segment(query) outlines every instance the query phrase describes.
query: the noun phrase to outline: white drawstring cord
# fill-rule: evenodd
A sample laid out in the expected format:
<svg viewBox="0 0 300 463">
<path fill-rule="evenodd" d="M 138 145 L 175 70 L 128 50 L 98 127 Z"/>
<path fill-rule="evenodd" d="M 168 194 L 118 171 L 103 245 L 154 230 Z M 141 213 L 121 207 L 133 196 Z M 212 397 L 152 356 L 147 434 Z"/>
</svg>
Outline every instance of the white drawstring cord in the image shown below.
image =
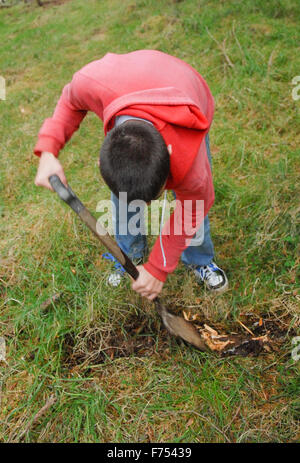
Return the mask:
<svg viewBox="0 0 300 463">
<path fill-rule="evenodd" d="M 162 240 L 162 230 L 164 219 L 165 210 L 166 200 L 167 190 L 165 190 L 164 195 L 164 200 L 162 213 L 160 227 L 160 244 L 163 258 L 164 262 L 164 267 L 166 267 L 166 259 L 163 247 Z"/>
</svg>

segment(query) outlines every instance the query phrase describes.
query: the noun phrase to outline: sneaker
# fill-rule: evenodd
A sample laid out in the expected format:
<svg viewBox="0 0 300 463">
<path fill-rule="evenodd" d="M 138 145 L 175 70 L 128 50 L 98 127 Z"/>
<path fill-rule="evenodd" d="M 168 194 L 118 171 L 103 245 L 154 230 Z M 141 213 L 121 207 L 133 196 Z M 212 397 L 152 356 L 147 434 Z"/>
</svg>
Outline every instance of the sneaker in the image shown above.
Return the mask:
<svg viewBox="0 0 300 463">
<path fill-rule="evenodd" d="M 205 266 L 198 266 L 193 270 L 195 275 L 198 282 L 203 282 L 209 291 L 221 293 L 227 290 L 228 286 L 228 280 L 224 271 L 221 269 L 212 261 L 209 265 Z"/>
<path fill-rule="evenodd" d="M 107 283 L 111 286 L 115 287 L 119 286 L 126 272 L 124 268 L 123 267 L 113 255 L 109 253 L 103 253 L 102 257 L 113 262 L 114 264 L 114 269 L 109 275 L 107 279 Z M 139 258 L 133 260 L 134 265 L 139 265 L 143 263 L 143 257 Z"/>
</svg>

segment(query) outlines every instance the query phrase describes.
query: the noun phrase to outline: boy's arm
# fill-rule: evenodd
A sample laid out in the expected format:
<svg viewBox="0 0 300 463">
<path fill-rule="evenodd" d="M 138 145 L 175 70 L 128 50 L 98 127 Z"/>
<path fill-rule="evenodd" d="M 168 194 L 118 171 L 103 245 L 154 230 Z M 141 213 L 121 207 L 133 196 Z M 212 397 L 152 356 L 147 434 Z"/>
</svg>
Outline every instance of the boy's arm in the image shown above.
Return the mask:
<svg viewBox="0 0 300 463">
<path fill-rule="evenodd" d="M 40 156 L 42 152 L 49 152 L 57 157 L 60 151 L 78 128 L 81 122 L 85 116 L 88 108 L 86 108 L 83 101 L 79 106 L 77 100 L 75 105 L 74 91 L 73 87 L 74 85 L 73 81 L 64 87 L 62 94 L 58 102 L 52 117 L 45 120 L 38 134 L 38 141 L 34 149 L 34 153 L 38 156 Z"/>
<path fill-rule="evenodd" d="M 40 158 L 37 174 L 35 180 L 36 186 L 41 186 L 53 190 L 48 180 L 49 176 L 54 174 L 58 175 L 63 183 L 67 184 L 66 178 L 61 164 L 57 158 L 60 151 L 78 128 L 89 109 L 94 110 L 91 106 L 94 98 L 97 94 L 98 100 L 98 107 L 101 107 L 101 95 L 99 95 L 99 88 L 95 88 L 93 80 L 87 82 L 85 76 L 78 71 L 73 77 L 72 81 L 64 87 L 62 94 L 57 104 L 52 117 L 45 120 L 39 132 L 38 141 L 33 152 Z"/>
</svg>

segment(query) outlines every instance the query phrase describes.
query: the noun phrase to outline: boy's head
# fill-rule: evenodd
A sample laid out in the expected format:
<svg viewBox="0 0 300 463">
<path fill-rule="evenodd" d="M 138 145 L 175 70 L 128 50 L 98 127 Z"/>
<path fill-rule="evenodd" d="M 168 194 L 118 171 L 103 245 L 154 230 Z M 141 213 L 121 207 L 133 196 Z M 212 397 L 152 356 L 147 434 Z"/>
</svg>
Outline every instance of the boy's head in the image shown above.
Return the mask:
<svg viewBox="0 0 300 463">
<path fill-rule="evenodd" d="M 136 120 L 129 120 L 112 129 L 106 136 L 100 151 L 100 171 L 105 181 L 113 193 L 117 196 L 121 192 L 127 192 L 127 202 L 138 199 L 148 203 L 159 195 L 166 181 L 169 174 L 170 166 L 169 153 L 166 145 L 162 137 L 155 127 L 147 122 Z"/>
</svg>

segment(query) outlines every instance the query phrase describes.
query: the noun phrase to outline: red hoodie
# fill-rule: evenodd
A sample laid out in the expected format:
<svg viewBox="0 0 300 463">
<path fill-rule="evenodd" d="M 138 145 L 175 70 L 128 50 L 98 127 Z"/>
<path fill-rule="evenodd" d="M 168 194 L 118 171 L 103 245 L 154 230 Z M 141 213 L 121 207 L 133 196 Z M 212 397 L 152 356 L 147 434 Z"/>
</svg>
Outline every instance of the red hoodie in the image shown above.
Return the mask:
<svg viewBox="0 0 300 463">
<path fill-rule="evenodd" d="M 204 214 L 205 216 L 215 200 L 210 166 L 206 155 L 205 136 L 212 122 L 214 106 L 213 98 L 205 81 L 191 66 L 175 57 L 153 50 L 140 50 L 125 54 L 108 53 L 101 59 L 90 63 L 74 74 L 72 81 L 65 86 L 52 117 L 45 120 L 40 130 L 34 152 L 38 156 L 44 151 L 51 152 L 56 156 L 77 129 L 88 111 L 94 111 L 103 122 L 105 135 L 114 125 L 115 117 L 124 114 L 143 118 L 152 122 L 164 139 L 167 145 L 171 145 L 170 172 L 166 187 L 175 191 L 176 201 L 191 200 L 195 204 L 196 200 L 204 200 Z M 188 232 L 196 225 L 195 207 L 191 216 L 184 219 L 189 222 L 180 235 L 174 233 L 174 213 L 162 231 L 162 245 L 165 255 L 164 260 L 159 238 L 156 242 L 145 265 L 146 270 L 161 281 L 165 281 L 167 275 L 176 268 L 180 255 L 187 246 L 186 238 L 191 238 L 194 231 Z M 170 233 L 164 234 L 165 227 L 169 227 Z"/>
</svg>

